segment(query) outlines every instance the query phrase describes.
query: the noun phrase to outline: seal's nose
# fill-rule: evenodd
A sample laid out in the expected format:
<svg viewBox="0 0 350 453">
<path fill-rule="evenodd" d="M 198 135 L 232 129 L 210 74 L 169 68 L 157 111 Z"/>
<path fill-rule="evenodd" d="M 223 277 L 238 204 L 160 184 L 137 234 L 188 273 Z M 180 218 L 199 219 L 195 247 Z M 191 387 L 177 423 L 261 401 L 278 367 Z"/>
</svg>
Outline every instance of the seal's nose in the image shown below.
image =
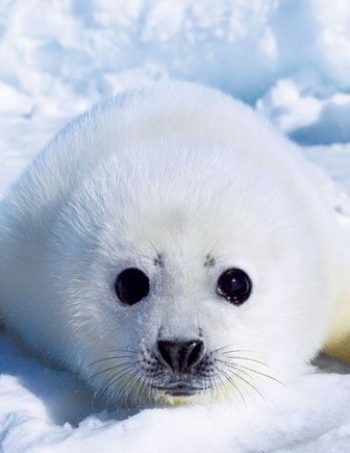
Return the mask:
<svg viewBox="0 0 350 453">
<path fill-rule="evenodd" d="M 203 359 L 205 350 L 204 343 L 201 339 L 184 340 L 180 340 L 158 340 L 157 345 L 160 357 L 165 364 L 175 371 L 187 372 L 196 365 Z"/>
</svg>

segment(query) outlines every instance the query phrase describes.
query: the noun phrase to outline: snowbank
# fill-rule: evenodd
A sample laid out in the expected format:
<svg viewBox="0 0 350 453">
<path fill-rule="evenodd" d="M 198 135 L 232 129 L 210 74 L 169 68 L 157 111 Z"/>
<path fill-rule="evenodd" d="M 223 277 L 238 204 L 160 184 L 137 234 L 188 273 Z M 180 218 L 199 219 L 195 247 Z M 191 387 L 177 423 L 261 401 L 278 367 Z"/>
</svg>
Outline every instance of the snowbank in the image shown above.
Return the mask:
<svg viewBox="0 0 350 453">
<path fill-rule="evenodd" d="M 349 140 L 350 82 L 350 3 L 346 0 L 254 0 L 246 1 L 216 0 L 215 5 L 209 0 L 94 0 L 87 2 L 80 0 L 29 0 L 25 2 L 4 0 L 0 4 L 0 119 L 21 118 L 22 123 L 29 123 L 36 118 L 42 119 L 35 124 L 55 120 L 58 127 L 68 118 L 86 109 L 98 100 L 135 85 L 170 76 L 195 80 L 221 88 L 250 103 L 255 104 L 283 130 L 302 143 L 322 143 L 345 142 Z"/>
</svg>

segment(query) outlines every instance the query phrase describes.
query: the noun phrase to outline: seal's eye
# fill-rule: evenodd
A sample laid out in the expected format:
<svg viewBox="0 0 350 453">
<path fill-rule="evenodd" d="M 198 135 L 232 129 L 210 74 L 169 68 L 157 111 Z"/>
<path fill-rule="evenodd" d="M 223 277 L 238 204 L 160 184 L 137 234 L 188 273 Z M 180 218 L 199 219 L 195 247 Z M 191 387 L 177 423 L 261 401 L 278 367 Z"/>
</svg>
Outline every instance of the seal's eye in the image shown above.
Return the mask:
<svg viewBox="0 0 350 453">
<path fill-rule="evenodd" d="M 217 282 L 217 292 L 220 296 L 224 297 L 230 302 L 234 304 L 239 305 L 246 301 L 249 297 L 251 293 L 252 287 L 252 283 L 249 277 L 245 272 L 241 270 L 236 268 L 232 268 L 224 271 L 220 276 Z"/>
<path fill-rule="evenodd" d="M 138 302 L 148 295 L 150 286 L 149 283 L 149 278 L 140 270 L 136 268 L 128 268 L 121 272 L 117 277 L 114 284 L 117 295 L 120 300 L 124 303 L 128 305 L 132 305 Z"/>
</svg>

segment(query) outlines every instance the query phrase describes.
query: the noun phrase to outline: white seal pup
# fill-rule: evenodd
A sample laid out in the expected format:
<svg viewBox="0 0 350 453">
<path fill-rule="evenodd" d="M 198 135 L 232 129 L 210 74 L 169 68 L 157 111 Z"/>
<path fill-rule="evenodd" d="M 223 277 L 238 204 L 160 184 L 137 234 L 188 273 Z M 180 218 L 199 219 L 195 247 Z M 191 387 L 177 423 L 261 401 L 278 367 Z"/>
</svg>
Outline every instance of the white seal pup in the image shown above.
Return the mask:
<svg viewBox="0 0 350 453">
<path fill-rule="evenodd" d="M 343 221 L 338 197 L 331 183 L 301 157 L 297 148 L 275 132 L 247 106 L 215 90 L 183 82 L 163 82 L 144 90 L 122 95 L 94 109 L 65 128 L 34 161 L 1 203 L 0 214 L 0 312 L 5 325 L 30 349 L 78 374 L 111 402 L 128 405 L 181 401 L 214 400 L 222 395 L 243 397 L 250 388 L 260 390 L 269 379 L 286 380 L 296 375 L 330 338 L 337 342 L 346 335 L 349 316 L 348 300 L 350 293 L 349 230 Z"/>
</svg>

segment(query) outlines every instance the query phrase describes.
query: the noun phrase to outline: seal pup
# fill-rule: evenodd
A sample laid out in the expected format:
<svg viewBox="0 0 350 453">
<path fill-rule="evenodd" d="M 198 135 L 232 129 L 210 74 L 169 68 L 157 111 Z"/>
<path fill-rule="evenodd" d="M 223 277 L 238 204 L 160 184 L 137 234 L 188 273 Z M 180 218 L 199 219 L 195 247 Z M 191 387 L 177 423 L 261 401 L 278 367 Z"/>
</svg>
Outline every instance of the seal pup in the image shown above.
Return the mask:
<svg viewBox="0 0 350 453">
<path fill-rule="evenodd" d="M 350 283 L 348 251 L 349 229 L 341 200 L 331 182 L 301 156 L 297 147 L 276 133 L 266 122 L 244 104 L 215 90 L 184 82 L 162 82 L 145 89 L 121 95 L 95 108 L 66 127 L 33 162 L 3 200 L 0 207 L 0 313 L 5 324 L 31 351 L 72 371 L 91 384 L 100 396 L 119 405 L 138 405 L 217 400 L 222 397 L 244 398 L 249 390 L 263 391 L 268 381 L 286 381 L 301 372 L 305 364 L 328 342 L 330 350 L 346 336 L 348 331 Z"/>
</svg>

